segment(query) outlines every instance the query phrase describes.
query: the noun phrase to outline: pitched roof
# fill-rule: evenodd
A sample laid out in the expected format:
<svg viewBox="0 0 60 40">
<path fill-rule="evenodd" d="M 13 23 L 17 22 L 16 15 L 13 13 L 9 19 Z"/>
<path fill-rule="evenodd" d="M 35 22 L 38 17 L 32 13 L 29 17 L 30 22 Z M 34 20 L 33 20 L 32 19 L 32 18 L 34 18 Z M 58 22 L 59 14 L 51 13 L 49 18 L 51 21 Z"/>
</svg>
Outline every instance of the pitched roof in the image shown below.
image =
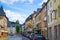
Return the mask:
<svg viewBox="0 0 60 40">
<path fill-rule="evenodd" d="M 4 16 L 8 19 L 9 18 L 7 18 L 2 6 L 0 6 L 0 16 Z"/>
<path fill-rule="evenodd" d="M 0 16 L 5 16 L 5 13 L 2 6 L 0 8 Z"/>
</svg>

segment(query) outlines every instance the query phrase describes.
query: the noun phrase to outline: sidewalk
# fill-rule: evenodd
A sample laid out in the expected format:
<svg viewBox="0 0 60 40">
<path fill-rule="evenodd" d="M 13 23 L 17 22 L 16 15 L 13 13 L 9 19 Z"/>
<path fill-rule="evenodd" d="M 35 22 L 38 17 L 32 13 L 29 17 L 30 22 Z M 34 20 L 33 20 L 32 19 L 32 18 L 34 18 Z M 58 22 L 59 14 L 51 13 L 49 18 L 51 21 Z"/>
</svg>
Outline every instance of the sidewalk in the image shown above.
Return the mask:
<svg viewBox="0 0 60 40">
<path fill-rule="evenodd" d="M 7 38 L 0 38 L 0 40 L 7 40 Z"/>
<path fill-rule="evenodd" d="M 0 40 L 7 40 L 9 36 L 5 37 L 7 38 L 0 38 Z"/>
</svg>

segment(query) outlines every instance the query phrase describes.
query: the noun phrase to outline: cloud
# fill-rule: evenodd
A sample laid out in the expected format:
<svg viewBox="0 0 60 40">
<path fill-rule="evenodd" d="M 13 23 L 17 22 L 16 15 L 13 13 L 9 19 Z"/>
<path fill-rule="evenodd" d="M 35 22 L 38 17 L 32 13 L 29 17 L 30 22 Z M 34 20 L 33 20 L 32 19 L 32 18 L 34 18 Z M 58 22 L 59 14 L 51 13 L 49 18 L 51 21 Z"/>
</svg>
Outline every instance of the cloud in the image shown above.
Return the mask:
<svg viewBox="0 0 60 40">
<path fill-rule="evenodd" d="M 26 2 L 27 1 L 31 4 L 32 4 L 34 0 L 21 0 L 21 2 Z"/>
<path fill-rule="evenodd" d="M 46 0 L 42 0 L 42 2 L 41 2 L 37 5 L 42 6 L 43 3 L 48 1 Z"/>
<path fill-rule="evenodd" d="M 34 0 L 27 0 L 32 4 Z"/>
<path fill-rule="evenodd" d="M 2 2 L 8 4 L 13 4 L 14 2 L 18 2 L 20 0 L 0 0 Z"/>
<path fill-rule="evenodd" d="M 21 2 L 26 2 L 26 0 L 21 0 Z"/>
<path fill-rule="evenodd" d="M 33 2 L 33 0 L 0 0 L 0 2 L 11 5 L 12 4 L 15 2 L 21 2 L 19 1 L 23 2 L 26 2 L 27 1 L 32 4 Z"/>
<path fill-rule="evenodd" d="M 43 0 L 43 2 L 47 2 L 47 0 Z"/>
<path fill-rule="evenodd" d="M 20 22 L 21 24 L 25 22 L 26 16 L 27 15 L 22 15 L 16 12 L 14 12 L 10 10 L 5 10 L 6 14 L 6 16 L 10 19 L 8 20 L 16 22 L 16 20 L 19 20 L 19 24 Z"/>
</svg>

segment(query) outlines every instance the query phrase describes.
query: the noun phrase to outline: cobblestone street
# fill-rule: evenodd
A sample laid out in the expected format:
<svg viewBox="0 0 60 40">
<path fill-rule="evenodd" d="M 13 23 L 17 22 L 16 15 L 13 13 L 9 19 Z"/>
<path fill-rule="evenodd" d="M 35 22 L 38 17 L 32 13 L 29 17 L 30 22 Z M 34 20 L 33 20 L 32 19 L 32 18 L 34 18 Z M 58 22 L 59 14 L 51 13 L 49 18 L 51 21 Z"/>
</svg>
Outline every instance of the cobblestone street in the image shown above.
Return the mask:
<svg viewBox="0 0 60 40">
<path fill-rule="evenodd" d="M 15 36 L 10 36 L 6 39 L 9 40 L 29 40 L 29 39 L 21 35 L 13 35 Z"/>
</svg>

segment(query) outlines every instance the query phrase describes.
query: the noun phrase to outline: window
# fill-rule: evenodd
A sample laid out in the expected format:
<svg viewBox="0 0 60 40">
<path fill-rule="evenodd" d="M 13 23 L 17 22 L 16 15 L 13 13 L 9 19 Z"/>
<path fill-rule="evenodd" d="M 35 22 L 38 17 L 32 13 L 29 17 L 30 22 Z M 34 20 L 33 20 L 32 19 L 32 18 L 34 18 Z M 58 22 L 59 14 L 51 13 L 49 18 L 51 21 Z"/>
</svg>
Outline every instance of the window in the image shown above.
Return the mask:
<svg viewBox="0 0 60 40">
<path fill-rule="evenodd" d="M 52 20 L 52 12 L 51 14 L 51 22 Z"/>
<path fill-rule="evenodd" d="M 56 2 L 56 0 L 53 1 Z"/>
<path fill-rule="evenodd" d="M 49 4 L 47 7 L 47 10 L 49 10 Z"/>
<path fill-rule="evenodd" d="M 3 35 L 3 32 L 0 34 Z"/>
<path fill-rule="evenodd" d="M 56 18 L 56 11 L 55 13 L 55 20 Z"/>
<path fill-rule="evenodd" d="M 58 15 L 60 18 L 60 4 L 58 7 Z"/>
<path fill-rule="evenodd" d="M 39 20 L 41 20 L 41 15 L 39 15 Z"/>
<path fill-rule="evenodd" d="M 54 29 L 55 36 L 55 40 L 57 37 L 57 25 L 55 26 L 54 27 L 55 31 Z"/>
<path fill-rule="evenodd" d="M 52 14 L 52 20 L 54 20 L 55 16 L 53 11 Z"/>
<path fill-rule="evenodd" d="M 59 36 L 60 38 L 60 24 L 58 24 Z"/>
<path fill-rule="evenodd" d="M 49 24 L 49 16 L 47 16 L 47 21 Z"/>
<path fill-rule="evenodd" d="M 49 27 L 49 32 L 50 40 L 52 40 L 52 29 L 53 28 Z"/>
<path fill-rule="evenodd" d="M 41 26 L 39 22 L 37 25 L 38 28 Z"/>
<path fill-rule="evenodd" d="M 53 14 L 52 15 L 53 19 L 56 19 L 56 10 L 53 10 Z"/>
<path fill-rule="evenodd" d="M 52 2 L 50 2 L 50 7 L 52 7 Z"/>
</svg>

